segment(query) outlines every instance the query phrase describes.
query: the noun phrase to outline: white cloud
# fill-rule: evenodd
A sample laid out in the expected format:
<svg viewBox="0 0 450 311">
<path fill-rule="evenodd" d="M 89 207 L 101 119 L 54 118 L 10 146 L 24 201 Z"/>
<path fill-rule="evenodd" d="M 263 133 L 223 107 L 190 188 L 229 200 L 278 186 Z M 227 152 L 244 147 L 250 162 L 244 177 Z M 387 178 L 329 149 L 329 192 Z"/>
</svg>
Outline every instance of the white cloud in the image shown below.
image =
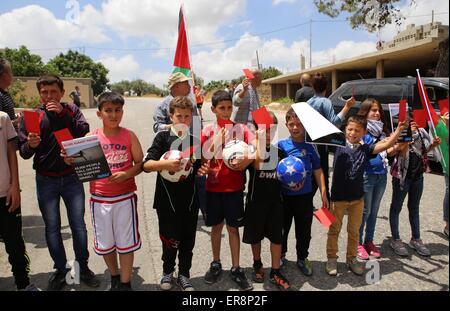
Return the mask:
<svg viewBox="0 0 450 311">
<path fill-rule="evenodd" d="M 5 31 L 0 31 L 0 46 L 5 47 L 16 48 L 21 45 L 24 45 L 41 55 L 45 61 L 62 51 L 54 48 L 65 48 L 70 46 L 74 43 L 103 43 L 111 40 L 104 34 L 99 22 L 101 20 L 94 8 L 89 5 L 83 8 L 79 15 L 80 24 L 75 24 L 66 20 L 58 19 L 48 9 L 35 5 L 30 5 L 0 15 L 0 24 Z"/>
<path fill-rule="evenodd" d="M 415 4 L 409 5 L 411 1 L 407 1 L 405 5 L 400 7 L 401 14 L 406 18 L 400 27 L 396 27 L 395 22 L 393 25 L 389 25 L 382 29 L 381 34 L 381 39 L 385 41 L 389 41 L 400 31 L 404 30 L 408 24 L 421 25 L 431 23 L 432 18 L 431 16 L 433 9 L 435 13 L 448 13 L 446 14 L 436 14 L 434 18 L 435 21 L 441 22 L 446 25 L 450 24 L 449 23 L 449 2 L 440 0 L 415 0 Z"/>
<path fill-rule="evenodd" d="M 179 1 L 152 1 L 130 0 L 108 0 L 102 4 L 102 14 L 107 25 L 118 32 L 120 36 L 125 38 L 130 37 L 153 38 L 163 47 L 170 47 L 175 46 L 178 32 L 177 30 L 179 7 Z M 214 1 L 206 0 L 191 0 L 184 4 L 186 20 L 189 28 L 188 39 L 191 45 L 196 43 L 213 42 L 221 40 L 216 34 L 218 28 L 231 21 L 245 12 L 246 0 L 218 0 Z"/>
<path fill-rule="evenodd" d="M 273 5 L 277 5 L 283 3 L 294 3 L 298 1 L 296 0 L 272 0 Z"/>
<path fill-rule="evenodd" d="M 115 56 L 102 55 L 99 60 L 105 67 L 109 70 L 108 77 L 112 83 L 117 82 L 123 80 L 131 80 L 135 78 L 139 75 L 139 70 L 140 66 L 133 56 L 129 54 L 119 58 L 113 57 Z"/>
<path fill-rule="evenodd" d="M 306 58 L 306 64 L 309 64 L 309 44 L 307 40 L 297 41 L 287 45 L 285 41 L 278 39 L 273 39 L 265 41 L 259 37 L 248 34 L 244 34 L 237 43 L 233 46 L 223 50 L 219 49 L 215 49 L 211 51 L 204 51 L 194 54 L 192 60 L 192 65 L 197 74 L 205 79 L 205 83 L 211 80 L 227 80 L 236 78 L 242 75 L 241 69 L 250 66 L 252 58 L 255 58 L 255 51 L 258 50 L 260 61 L 264 66 L 274 66 L 283 71 L 292 71 L 299 70 L 300 66 L 300 56 L 303 52 Z M 313 51 L 312 57 L 313 61 L 313 66 L 321 65 L 357 56 L 358 55 L 375 51 L 375 42 L 364 42 L 340 41 L 335 47 L 320 51 Z"/>
</svg>

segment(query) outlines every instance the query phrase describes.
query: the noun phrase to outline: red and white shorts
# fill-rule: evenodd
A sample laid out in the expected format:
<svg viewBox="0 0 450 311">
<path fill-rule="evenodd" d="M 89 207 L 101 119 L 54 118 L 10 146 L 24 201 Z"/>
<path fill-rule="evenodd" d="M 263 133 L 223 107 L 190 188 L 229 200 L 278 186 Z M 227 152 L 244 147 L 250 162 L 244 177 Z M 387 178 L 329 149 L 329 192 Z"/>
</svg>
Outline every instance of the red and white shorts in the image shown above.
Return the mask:
<svg viewBox="0 0 450 311">
<path fill-rule="evenodd" d="M 90 201 L 91 216 L 94 232 L 94 249 L 97 254 L 104 255 L 114 252 L 124 254 L 136 251 L 141 247 L 141 242 L 138 227 L 137 200 L 137 196 L 133 193 L 129 193 L 124 195 L 113 197 L 103 197 L 92 195 Z"/>
</svg>

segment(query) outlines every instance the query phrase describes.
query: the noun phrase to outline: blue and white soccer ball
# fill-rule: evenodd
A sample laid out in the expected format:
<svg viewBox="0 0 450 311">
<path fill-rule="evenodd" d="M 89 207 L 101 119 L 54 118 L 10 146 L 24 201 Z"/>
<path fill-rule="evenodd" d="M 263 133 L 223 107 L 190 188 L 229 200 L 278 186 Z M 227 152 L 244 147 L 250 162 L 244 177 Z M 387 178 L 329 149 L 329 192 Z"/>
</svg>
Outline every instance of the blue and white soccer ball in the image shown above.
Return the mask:
<svg viewBox="0 0 450 311">
<path fill-rule="evenodd" d="M 277 178 L 281 183 L 283 187 L 292 191 L 298 191 L 303 188 L 307 176 L 307 172 L 304 165 L 303 161 L 296 157 L 292 156 L 289 156 L 280 161 L 277 167 Z"/>
</svg>

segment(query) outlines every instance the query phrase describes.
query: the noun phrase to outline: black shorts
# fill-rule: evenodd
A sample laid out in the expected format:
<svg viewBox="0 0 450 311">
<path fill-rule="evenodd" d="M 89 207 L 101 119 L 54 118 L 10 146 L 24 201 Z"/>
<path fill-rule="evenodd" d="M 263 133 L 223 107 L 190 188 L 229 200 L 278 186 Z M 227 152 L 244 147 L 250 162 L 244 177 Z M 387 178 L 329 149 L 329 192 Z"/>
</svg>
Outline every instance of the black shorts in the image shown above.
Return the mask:
<svg viewBox="0 0 450 311">
<path fill-rule="evenodd" d="M 203 103 L 197 103 L 197 107 L 198 109 L 202 109 Z"/>
<path fill-rule="evenodd" d="M 206 191 L 206 219 L 205 224 L 208 226 L 214 226 L 220 224 L 225 220 L 227 226 L 234 227 L 238 227 L 242 226 L 244 216 L 244 212 L 243 191 L 233 192 L 210 192 Z"/>
<path fill-rule="evenodd" d="M 282 244 L 283 218 L 283 207 L 281 202 L 274 202 L 258 200 L 259 201 L 247 202 L 245 211 L 244 224 L 243 242 L 247 244 L 253 244 L 258 243 L 266 237 L 274 244 Z"/>
</svg>

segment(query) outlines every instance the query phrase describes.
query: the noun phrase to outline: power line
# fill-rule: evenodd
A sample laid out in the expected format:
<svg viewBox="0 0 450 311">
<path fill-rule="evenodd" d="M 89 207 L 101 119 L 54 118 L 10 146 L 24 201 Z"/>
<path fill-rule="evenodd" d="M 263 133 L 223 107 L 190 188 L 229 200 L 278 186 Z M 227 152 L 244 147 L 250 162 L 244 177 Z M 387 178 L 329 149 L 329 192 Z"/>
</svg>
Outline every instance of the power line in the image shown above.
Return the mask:
<svg viewBox="0 0 450 311">
<path fill-rule="evenodd" d="M 104 47 L 82 46 L 73 46 L 75 47 L 52 48 L 48 48 L 28 49 L 31 51 L 39 51 L 62 50 L 76 50 L 76 49 L 85 51 L 85 49 L 97 50 L 114 51 L 134 51 L 138 52 L 155 51 L 165 51 L 175 50 L 175 47 L 144 48 L 112 48 Z M 264 32 L 251 34 L 248 35 L 253 36 L 262 36 L 283 31 L 297 28 L 314 23 L 335 23 L 348 22 L 347 19 L 319 20 L 312 20 L 305 22 L 272 30 Z M 206 46 L 217 45 L 241 40 L 242 36 L 238 38 L 234 38 L 210 42 L 198 43 L 190 45 L 191 48 L 201 47 Z M 411 18 L 424 17 L 431 16 L 431 14 L 421 14 L 423 15 L 405 16 L 405 18 Z M 442 12 L 438 13 L 434 13 L 434 15 L 445 15 L 450 13 L 448 12 Z"/>
</svg>

